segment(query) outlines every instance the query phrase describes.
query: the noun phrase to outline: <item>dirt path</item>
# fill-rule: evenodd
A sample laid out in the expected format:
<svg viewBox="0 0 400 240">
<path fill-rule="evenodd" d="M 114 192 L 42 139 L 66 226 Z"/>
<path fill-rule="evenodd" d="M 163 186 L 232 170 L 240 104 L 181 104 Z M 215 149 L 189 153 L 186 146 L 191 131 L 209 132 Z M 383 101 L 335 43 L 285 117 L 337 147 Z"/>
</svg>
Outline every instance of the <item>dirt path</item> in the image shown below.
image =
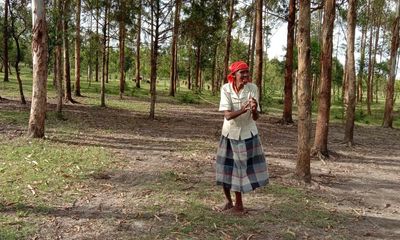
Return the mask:
<svg viewBox="0 0 400 240">
<path fill-rule="evenodd" d="M 168 108 L 156 110 L 157 120 L 149 121 L 146 113 L 133 112 L 108 108 L 101 111 L 85 105 L 78 105 L 65 107 L 70 119 L 75 118 L 85 123 L 86 133 L 69 138 L 59 137 L 50 129 L 51 141 L 60 141 L 78 145 L 99 146 L 112 150 L 116 157 L 115 169 L 96 176 L 87 185 L 83 186 L 84 196 L 76 199 L 72 204 L 49 211 L 49 219 L 41 225 L 36 239 L 73 239 L 130 239 L 128 234 L 132 233 L 134 239 L 151 232 L 157 232 L 159 221 L 176 221 L 180 217 L 166 211 L 159 216 L 149 215 L 142 207 L 146 202 L 146 196 L 153 194 L 151 189 L 141 187 L 142 183 L 161 184 L 160 176 L 166 172 L 193 173 L 189 182 L 213 182 L 215 152 L 223 119 L 214 106 L 184 106 L 172 105 Z M 328 206 L 331 210 L 358 216 L 347 230 L 353 233 L 356 239 L 399 239 L 400 233 L 400 131 L 396 129 L 383 129 L 379 127 L 355 127 L 355 147 L 351 148 L 342 145 L 343 130 L 340 125 L 333 125 L 330 129 L 329 147 L 333 151 L 332 158 L 326 161 L 314 160 L 312 164 L 313 184 L 306 188 L 330 200 Z M 269 166 L 272 181 L 295 186 L 297 182 L 291 180 L 290 174 L 295 167 L 297 130 L 296 126 L 282 126 L 274 123 L 279 119 L 263 114 L 258 124 Z M 3 130 L 12 132 L 14 129 L 3 126 Z M 182 149 L 190 149 L 184 155 Z M 163 205 L 155 202 L 153 206 Z M 315 236 L 310 239 L 321 239 Z"/>
</svg>

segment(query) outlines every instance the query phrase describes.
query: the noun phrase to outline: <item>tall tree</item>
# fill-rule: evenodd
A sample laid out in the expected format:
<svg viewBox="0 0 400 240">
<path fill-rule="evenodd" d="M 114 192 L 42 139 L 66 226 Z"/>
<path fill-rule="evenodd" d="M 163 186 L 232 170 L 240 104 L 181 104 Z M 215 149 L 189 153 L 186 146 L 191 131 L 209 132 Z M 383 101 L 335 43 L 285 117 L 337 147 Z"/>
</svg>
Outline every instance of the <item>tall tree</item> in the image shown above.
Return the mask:
<svg viewBox="0 0 400 240">
<path fill-rule="evenodd" d="M 56 14 L 56 32 L 55 61 L 55 73 L 57 93 L 57 106 L 56 108 L 58 116 L 61 116 L 62 112 L 62 108 L 64 95 L 63 84 L 63 73 L 62 50 L 62 46 L 63 42 L 62 31 L 63 27 L 62 26 L 62 15 L 63 17 L 62 10 L 62 0 L 55 0 L 54 3 L 54 11 Z"/>
<path fill-rule="evenodd" d="M 33 72 L 32 101 L 29 121 L 28 136 L 35 138 L 40 138 L 44 137 L 45 129 L 45 123 L 47 91 L 47 63 L 48 57 L 47 34 L 47 27 L 44 0 L 32 0 L 32 50 Z"/>
<path fill-rule="evenodd" d="M 289 5 L 289 13 L 287 19 L 288 24 L 287 31 L 288 29 L 287 36 L 287 48 L 285 64 L 285 74 L 284 97 L 284 107 L 283 114 L 281 122 L 283 124 L 289 124 L 293 123 L 292 115 L 293 93 L 293 63 L 294 41 L 294 30 L 295 26 L 296 8 L 296 0 L 290 0 Z"/>
<path fill-rule="evenodd" d="M 121 100 L 125 90 L 125 48 L 126 28 L 126 18 L 125 20 L 126 14 L 126 4 L 125 0 L 121 0 L 120 2 L 119 0 L 119 14 L 118 18 L 119 26 L 119 77 L 120 87 L 119 85 L 120 95 Z"/>
<path fill-rule="evenodd" d="M 229 11 L 227 23 L 226 43 L 225 53 L 224 58 L 224 80 L 225 84 L 228 80 L 227 81 L 228 72 L 229 60 L 231 48 L 231 42 L 232 36 L 231 36 L 233 21 L 234 7 L 235 1 L 233 0 L 229 0 L 228 3 L 228 7 Z"/>
<path fill-rule="evenodd" d="M 177 75 L 177 41 L 179 32 L 180 18 L 180 12 L 181 8 L 182 0 L 175 0 L 175 15 L 173 31 L 171 49 L 171 56 L 170 77 L 170 82 L 169 95 L 171 96 L 175 96 L 176 89 Z"/>
<path fill-rule="evenodd" d="M 297 40 L 298 48 L 298 144 L 296 170 L 296 175 L 305 182 L 311 182 L 310 161 L 310 149 L 311 127 L 311 78 L 310 74 L 311 58 L 310 54 L 311 49 L 310 42 L 310 0 L 299 1 L 299 16 Z"/>
<path fill-rule="evenodd" d="M 385 113 L 384 111 L 383 127 L 388 128 L 392 128 L 393 122 L 393 117 L 394 95 L 394 82 L 395 82 L 397 62 L 396 63 L 400 39 L 399 41 L 400 15 L 400 2 L 398 2 L 397 5 L 396 17 L 393 23 L 390 57 L 388 65 L 389 69 L 389 78 L 387 84 L 386 90 Z"/>
<path fill-rule="evenodd" d="M 76 28 L 75 35 L 76 33 L 75 40 L 75 96 L 81 96 L 80 89 L 80 75 L 81 69 L 80 71 L 81 65 L 80 55 L 81 47 L 80 23 L 81 7 L 81 0 L 76 0 Z"/>
<path fill-rule="evenodd" d="M 103 29 L 102 49 L 103 47 L 102 56 L 102 72 L 100 98 L 101 96 L 101 107 L 105 107 L 106 106 L 105 101 L 105 86 L 107 75 L 107 29 L 108 21 L 109 15 L 108 17 L 109 5 L 109 1 L 107 0 L 105 2 L 104 0 L 105 9 L 105 13 L 103 27 L 102 31 Z"/>
<path fill-rule="evenodd" d="M 26 1 L 20 1 L 11 1 L 10 8 L 9 8 L 11 24 L 11 34 L 15 42 L 17 50 L 16 54 L 15 65 L 14 63 L 19 90 L 21 102 L 22 104 L 26 104 L 26 102 L 23 91 L 22 81 L 20 75 L 19 63 L 22 59 L 22 56 L 20 44 L 20 36 L 26 31 L 27 25 L 27 20 L 26 18 L 27 14 L 23 11 L 26 7 Z M 19 25 L 23 25 L 21 30 L 17 25 L 17 21 L 21 21 Z"/>
<path fill-rule="evenodd" d="M 9 62 L 8 55 L 8 39 L 9 41 L 8 32 L 8 20 L 9 4 L 9 0 L 5 0 L 4 5 L 4 16 L 3 35 L 3 55 L 4 53 L 3 59 L 4 75 L 4 82 L 8 82 L 9 81 L 8 72 L 9 67 L 8 66 Z"/>
<path fill-rule="evenodd" d="M 256 53 L 255 64 L 255 73 L 256 85 L 258 86 L 259 90 L 259 104 L 261 108 L 261 105 L 263 93 L 262 77 L 263 69 L 263 44 L 262 39 L 263 35 L 262 30 L 262 22 L 263 16 L 262 18 L 263 8 L 263 1 L 261 0 L 256 0 L 256 25 L 255 34 L 256 38 L 255 49 Z"/>
<path fill-rule="evenodd" d="M 156 91 L 157 68 L 157 66 L 159 43 L 159 36 L 160 32 L 159 32 L 161 12 L 160 5 L 160 0 L 151 0 L 151 37 L 152 35 L 151 42 L 151 63 L 150 86 L 150 92 L 151 96 L 150 109 L 150 113 L 149 118 L 154 120 L 155 116 Z"/>
<path fill-rule="evenodd" d="M 356 18 L 356 14 L 357 0 L 349 0 L 349 6 L 347 16 L 347 53 L 346 51 L 347 60 L 346 73 L 348 86 L 346 94 L 348 99 L 347 106 L 345 106 L 346 112 L 346 118 L 345 129 L 344 142 L 351 146 L 353 145 L 354 124 L 355 116 L 355 67 L 354 48 L 355 38 Z"/>
<path fill-rule="evenodd" d="M 366 24 L 362 26 L 361 45 L 360 52 L 361 50 L 360 56 L 360 60 L 358 76 L 357 87 L 357 102 L 362 102 L 363 100 L 363 80 L 364 74 L 365 60 L 365 56 L 366 36 L 367 28 Z"/>
<path fill-rule="evenodd" d="M 139 1 L 138 16 L 137 21 L 136 46 L 136 62 L 135 66 L 136 72 L 136 87 L 139 88 L 140 88 L 140 83 L 141 79 L 140 68 L 141 64 L 140 60 L 141 42 L 141 26 L 142 8 L 142 1 L 140 0 Z"/>
<path fill-rule="evenodd" d="M 332 62 L 333 40 L 333 33 L 335 17 L 335 0 L 327 0 L 324 4 L 324 12 L 322 32 L 322 48 L 321 71 L 320 91 L 318 104 L 318 112 L 315 135 L 314 146 L 314 151 L 321 157 L 329 157 L 328 150 L 328 137 L 331 95 L 332 69 Z"/>
<path fill-rule="evenodd" d="M 64 0 L 63 5 L 63 15 L 62 19 L 63 25 L 62 23 L 63 30 L 62 28 L 63 34 L 63 47 L 64 69 L 65 90 L 65 101 L 67 102 L 76 103 L 76 102 L 72 97 L 71 79 L 70 68 L 69 48 L 68 29 L 68 21 L 69 17 L 70 1 L 68 0 Z"/>
</svg>

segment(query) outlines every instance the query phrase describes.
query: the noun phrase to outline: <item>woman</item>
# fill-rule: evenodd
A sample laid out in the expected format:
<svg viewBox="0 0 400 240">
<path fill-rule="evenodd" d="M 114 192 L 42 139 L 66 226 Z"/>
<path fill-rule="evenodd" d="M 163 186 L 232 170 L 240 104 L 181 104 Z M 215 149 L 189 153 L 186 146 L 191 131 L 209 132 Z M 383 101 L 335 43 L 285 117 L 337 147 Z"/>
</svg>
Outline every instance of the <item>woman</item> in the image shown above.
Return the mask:
<svg viewBox="0 0 400 240">
<path fill-rule="evenodd" d="M 266 162 L 255 122 L 259 117 L 260 108 L 258 104 L 259 96 L 257 86 L 250 82 L 248 65 L 244 61 L 239 61 L 231 64 L 229 68 L 228 83 L 224 84 L 221 89 L 221 97 L 219 111 L 224 111 L 224 121 L 222 129 L 222 134 L 217 154 L 216 175 L 217 185 L 222 185 L 226 199 L 226 203 L 220 210 L 224 211 L 230 209 L 239 212 L 243 212 L 244 210 L 242 199 L 242 193 L 248 192 L 265 185 L 268 184 L 268 175 Z M 230 191 L 235 192 L 236 201 L 233 203 Z"/>
</svg>

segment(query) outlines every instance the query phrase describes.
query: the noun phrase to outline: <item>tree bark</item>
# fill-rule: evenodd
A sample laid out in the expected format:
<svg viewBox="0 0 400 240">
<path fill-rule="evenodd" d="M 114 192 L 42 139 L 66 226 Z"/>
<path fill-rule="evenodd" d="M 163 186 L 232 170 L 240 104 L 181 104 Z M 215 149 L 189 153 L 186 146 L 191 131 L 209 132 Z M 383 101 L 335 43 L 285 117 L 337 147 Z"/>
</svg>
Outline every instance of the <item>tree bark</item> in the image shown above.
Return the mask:
<svg viewBox="0 0 400 240">
<path fill-rule="evenodd" d="M 69 1 L 67 0 L 63 2 L 63 19 L 62 17 L 63 25 L 63 46 L 64 66 L 64 70 L 65 90 L 65 100 L 66 102 L 70 101 L 72 103 L 76 103 L 76 101 L 72 99 L 71 79 L 70 78 L 71 74 L 70 73 L 69 50 L 68 29 L 68 21 Z"/>
<path fill-rule="evenodd" d="M 176 89 L 177 75 L 177 40 L 179 32 L 180 18 L 180 13 L 182 0 L 176 0 L 175 3 L 175 15 L 173 33 L 172 40 L 171 53 L 171 57 L 170 78 L 170 82 L 169 95 L 171 96 L 175 96 Z"/>
<path fill-rule="evenodd" d="M 256 29 L 255 33 L 256 39 L 255 47 L 256 51 L 255 66 L 255 73 L 256 85 L 258 86 L 259 90 L 259 105 L 262 112 L 262 108 L 263 90 L 262 80 L 263 66 L 263 47 L 262 36 L 263 38 L 262 29 L 262 21 L 263 5 L 263 1 L 261 0 L 256 0 Z"/>
<path fill-rule="evenodd" d="M 76 28 L 75 47 L 75 96 L 81 96 L 80 89 L 80 75 L 81 69 L 80 62 L 81 41 L 80 30 L 80 24 L 81 4 L 81 0 L 76 0 Z"/>
<path fill-rule="evenodd" d="M 3 66 L 5 70 L 4 71 L 4 82 L 8 82 L 9 80 L 9 74 L 8 70 L 9 68 L 8 49 L 8 38 L 9 40 L 8 33 L 9 33 L 8 28 L 8 20 L 9 4 L 9 0 L 5 0 L 4 4 L 4 16 L 3 35 Z"/>
<path fill-rule="evenodd" d="M 311 58 L 310 54 L 311 50 L 310 41 L 310 0 L 303 0 L 299 2 L 299 11 L 298 34 L 297 40 L 298 46 L 298 148 L 297 152 L 298 152 L 296 167 L 296 174 L 299 178 L 308 183 L 311 181 L 310 162 L 310 157 L 311 119 L 311 78 L 310 74 Z"/>
<path fill-rule="evenodd" d="M 356 10 L 357 0 L 349 0 L 349 7 L 347 17 L 347 24 L 348 22 L 347 31 L 347 51 L 346 55 L 348 60 L 346 69 L 347 73 L 348 86 L 348 90 L 346 94 L 348 99 L 348 103 L 346 109 L 346 119 L 344 141 L 350 146 L 352 146 L 354 142 L 353 139 L 354 131 L 355 109 L 355 69 L 354 46 L 355 38 L 356 18 L 356 14 L 357 14 Z"/>
<path fill-rule="evenodd" d="M 364 75 L 365 59 L 365 53 L 366 39 L 367 25 L 366 25 L 362 27 L 361 44 L 360 64 L 358 76 L 357 87 L 357 102 L 361 102 L 362 104 L 363 98 L 363 79 Z"/>
<path fill-rule="evenodd" d="M 140 0 L 139 5 L 140 3 L 139 10 L 137 23 L 137 27 L 136 46 L 136 63 L 135 67 L 136 71 L 136 87 L 139 88 L 140 88 L 141 77 L 140 74 L 140 67 L 141 61 L 140 63 L 141 36 L 141 19 L 142 13 L 141 15 L 142 9 L 142 4 Z"/>
<path fill-rule="evenodd" d="M 56 110 L 58 115 L 61 116 L 62 112 L 62 108 L 64 95 L 63 82 L 63 75 L 62 54 L 62 40 L 63 42 L 62 33 L 62 0 L 56 0 L 55 11 L 57 12 L 56 25 L 56 40 L 55 55 L 56 53 L 55 61 L 56 69 L 55 76 L 56 74 L 57 98 L 57 105 Z"/>
<path fill-rule="evenodd" d="M 47 64 L 48 58 L 47 35 L 47 29 L 44 0 L 32 0 L 32 49 L 33 71 L 32 99 L 28 131 L 28 136 L 34 138 L 43 138 L 45 131 L 45 121 L 47 98 Z"/>
<path fill-rule="evenodd" d="M 24 33 L 26 29 L 26 24 L 24 19 L 23 22 L 24 22 L 23 29 L 19 32 L 18 33 L 18 29 L 15 25 L 15 22 L 17 17 L 18 16 L 14 15 L 13 10 L 12 11 L 13 6 L 10 6 L 9 9 L 11 24 L 11 34 L 15 42 L 17 51 L 16 53 L 15 68 L 17 80 L 19 88 L 20 97 L 21 101 L 21 104 L 26 104 L 26 102 L 23 91 L 22 81 L 20 77 L 20 73 L 19 64 L 21 60 L 21 51 L 19 41 L 20 36 Z"/>
<path fill-rule="evenodd" d="M 400 39 L 399 41 L 400 15 L 400 3 L 398 2 L 397 8 L 397 12 L 395 20 L 393 24 L 392 32 L 391 49 L 389 63 L 389 78 L 387 84 L 386 91 L 387 91 L 386 95 L 385 108 L 383 123 L 382 127 L 389 128 L 393 128 L 393 119 L 394 115 L 393 111 L 394 103 L 394 86 L 395 82 L 396 72 L 397 63 L 396 63 L 399 45 Z"/>
<path fill-rule="evenodd" d="M 335 0 L 326 0 L 324 6 L 324 14 L 322 34 L 322 47 L 320 91 L 318 104 L 318 113 L 316 127 L 314 146 L 314 153 L 327 157 L 329 157 L 328 150 L 328 139 L 329 123 L 331 100 L 332 65 L 333 37 L 333 33 L 335 17 Z"/>
<path fill-rule="evenodd" d="M 102 47 L 103 45 L 102 62 L 102 69 L 101 88 L 101 103 L 101 107 L 105 107 L 106 106 L 105 101 L 105 86 L 107 70 L 106 62 L 107 54 L 107 26 L 109 6 L 109 2 L 107 0 L 105 3 L 105 14 L 103 28 L 103 42 Z"/>
<path fill-rule="evenodd" d="M 121 18 L 119 22 L 119 79 L 120 87 L 119 85 L 120 94 L 120 98 L 121 100 L 125 91 L 125 34 L 126 30 L 125 21 L 125 17 L 123 11 L 125 11 L 125 1 L 123 0 L 121 2 L 120 10 L 121 12 Z"/>
<path fill-rule="evenodd" d="M 196 49 L 196 58 L 195 75 L 195 90 L 198 91 L 200 90 L 200 81 L 201 61 L 201 46 L 197 46 Z"/>
<path fill-rule="evenodd" d="M 157 71 L 157 67 L 159 36 L 159 29 L 160 9 L 160 5 L 159 0 L 151 0 L 151 30 L 152 34 L 151 45 L 151 71 L 150 92 L 151 96 L 150 105 L 150 113 L 149 118 L 153 120 L 155 117 L 156 92 Z M 155 2 L 155 7 L 154 5 Z"/>
<path fill-rule="evenodd" d="M 289 124 L 293 123 L 292 115 L 293 93 L 293 62 L 294 40 L 294 29 L 295 25 L 296 7 L 296 0 L 290 0 L 289 7 L 288 23 L 287 42 L 287 49 L 285 65 L 285 71 L 284 102 L 284 107 L 283 114 L 281 122 L 283 124 Z"/>
<path fill-rule="evenodd" d="M 227 78 L 228 74 L 229 61 L 231 46 L 231 34 L 233 21 L 234 5 L 234 0 L 230 0 L 229 3 L 229 14 L 227 24 L 226 46 L 225 50 L 224 63 L 224 82 L 226 83 L 228 82 Z"/>
<path fill-rule="evenodd" d="M 95 52 L 95 81 L 98 82 L 99 80 L 99 47 L 100 43 L 99 34 L 99 21 L 100 15 L 99 4 L 99 0 L 96 0 L 96 34 L 95 41 L 96 39 Z"/>
</svg>

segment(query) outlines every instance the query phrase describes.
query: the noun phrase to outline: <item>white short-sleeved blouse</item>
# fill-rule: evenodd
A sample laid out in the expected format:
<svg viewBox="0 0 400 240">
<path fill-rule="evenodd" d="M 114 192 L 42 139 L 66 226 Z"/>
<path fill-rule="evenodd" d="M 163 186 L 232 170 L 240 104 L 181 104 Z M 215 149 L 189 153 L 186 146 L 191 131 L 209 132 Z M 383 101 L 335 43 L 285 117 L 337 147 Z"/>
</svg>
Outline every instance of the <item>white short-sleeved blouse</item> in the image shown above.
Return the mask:
<svg viewBox="0 0 400 240">
<path fill-rule="evenodd" d="M 233 90 L 233 85 L 229 83 L 225 83 L 221 88 L 221 98 L 219 107 L 219 111 L 235 111 L 240 110 L 243 105 L 252 97 L 256 99 L 258 104 L 259 99 L 259 95 L 257 85 L 252 83 L 248 83 L 237 93 Z M 239 116 L 234 119 L 228 120 L 225 117 L 222 129 L 222 135 L 230 139 L 241 140 L 250 138 L 254 135 L 258 134 L 258 131 L 255 122 L 252 118 L 250 110 L 245 113 Z M 259 103 L 256 110 L 260 111 Z"/>
</svg>

